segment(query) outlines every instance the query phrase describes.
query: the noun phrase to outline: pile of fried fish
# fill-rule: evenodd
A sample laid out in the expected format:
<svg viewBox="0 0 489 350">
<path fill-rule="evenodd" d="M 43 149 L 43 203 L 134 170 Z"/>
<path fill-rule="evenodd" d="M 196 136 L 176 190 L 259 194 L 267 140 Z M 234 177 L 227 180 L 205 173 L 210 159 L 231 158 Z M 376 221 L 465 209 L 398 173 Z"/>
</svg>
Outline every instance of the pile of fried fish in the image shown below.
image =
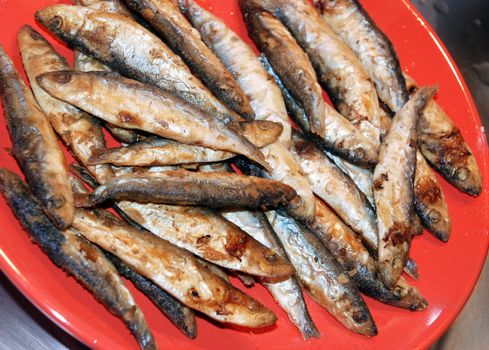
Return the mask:
<svg viewBox="0 0 489 350">
<path fill-rule="evenodd" d="M 0 48 L 0 91 L 13 152 L 27 183 L 9 170 L 0 169 L 0 189 L 13 212 L 30 235 L 55 264 L 73 276 L 109 310 L 123 320 L 143 349 L 157 349 L 153 335 L 122 278 L 131 280 L 188 338 L 196 337 L 195 310 L 221 323 L 253 328 L 265 327 L 277 321 L 272 311 L 228 282 L 231 273 L 247 284 L 262 283 L 305 338 L 320 336 L 306 308 L 301 288 L 348 329 L 367 336 L 377 335 L 376 326 L 361 293 L 397 308 L 424 310 L 428 302 L 401 274 L 417 277 L 417 264 L 409 258 L 410 240 L 425 228 L 445 243 L 450 237 L 450 215 L 435 170 L 460 191 L 476 197 L 481 191 L 481 180 L 475 159 L 458 129 L 433 99 L 437 87 L 418 87 L 412 78 L 404 75 L 392 45 L 357 0 L 239 0 L 249 35 L 262 53 L 261 57 L 220 19 L 199 6 L 196 0 L 76 0 L 74 5 L 51 5 L 35 13 L 35 19 L 45 28 L 75 50 L 74 69 L 39 32 L 26 25 L 18 33 L 18 45 L 31 90 L 25 85 L 5 51 Z M 106 128 L 123 145 L 107 149 L 102 128 Z M 58 136 L 79 163 L 68 167 Z M 323 87 L 333 102 L 334 108 L 323 100 Z"/>
</svg>

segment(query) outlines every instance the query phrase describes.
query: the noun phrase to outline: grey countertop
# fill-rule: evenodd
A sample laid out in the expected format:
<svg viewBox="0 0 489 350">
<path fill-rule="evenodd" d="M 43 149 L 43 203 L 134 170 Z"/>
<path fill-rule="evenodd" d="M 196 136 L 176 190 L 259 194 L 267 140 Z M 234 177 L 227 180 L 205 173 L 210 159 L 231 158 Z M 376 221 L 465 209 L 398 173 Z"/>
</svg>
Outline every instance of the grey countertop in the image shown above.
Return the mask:
<svg viewBox="0 0 489 350">
<path fill-rule="evenodd" d="M 448 48 L 461 70 L 475 99 L 486 130 L 489 129 L 489 0 L 448 0 L 444 1 L 422 0 L 411 0 L 435 29 Z M 58 327 L 37 310 L 0 271 L 0 309 L 2 314 L 0 318 L 0 349 L 85 349 L 87 348 Z M 481 350 L 489 348 L 489 332 L 481 331 L 489 326 L 489 264 L 487 260 L 485 266 L 475 290 L 461 314 L 446 334 L 433 346 L 432 350 L 450 350 L 454 349 Z"/>
</svg>

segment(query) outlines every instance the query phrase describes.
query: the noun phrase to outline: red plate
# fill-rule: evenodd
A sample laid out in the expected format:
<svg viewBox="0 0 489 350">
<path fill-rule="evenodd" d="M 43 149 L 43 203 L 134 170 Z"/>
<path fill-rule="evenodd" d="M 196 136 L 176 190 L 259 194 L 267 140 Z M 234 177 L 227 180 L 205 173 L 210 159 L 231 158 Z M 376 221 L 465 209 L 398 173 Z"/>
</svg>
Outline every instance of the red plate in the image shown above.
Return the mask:
<svg viewBox="0 0 489 350">
<path fill-rule="evenodd" d="M 487 183 L 480 198 L 475 199 L 460 193 L 442 180 L 453 223 L 453 233 L 449 244 L 441 243 L 428 234 L 415 238 L 411 255 L 420 264 L 421 280 L 414 283 L 431 304 L 426 311 L 414 313 L 389 307 L 370 299 L 367 302 L 379 329 L 379 335 L 370 339 L 349 332 L 311 300 L 307 300 L 312 315 L 323 337 L 305 342 L 264 288 L 257 286 L 246 291 L 272 309 L 279 317 L 277 324 L 268 329 L 251 333 L 224 328 L 200 318 L 198 322 L 199 338 L 191 342 L 178 332 L 143 295 L 130 286 L 161 348 L 198 349 L 227 349 L 231 346 L 235 349 L 253 348 L 284 349 L 306 348 L 311 349 L 404 349 L 427 348 L 447 329 L 467 300 L 477 280 L 487 252 L 489 237 L 489 209 Z M 0 265 L 3 271 L 28 298 L 44 313 L 67 331 L 91 347 L 103 349 L 136 348 L 136 344 L 121 321 L 110 314 L 85 290 L 51 263 L 38 247 L 31 243 L 2 199 L 0 206 L 0 217 L 3 227 L 0 237 Z M 438 101 L 459 127 L 474 152 L 482 172 L 483 180 L 487 180 L 489 156 L 486 140 L 476 108 L 464 81 L 450 56 L 434 32 L 407 0 L 363 0 L 365 7 L 394 43 L 404 68 L 422 84 L 440 84 Z M 52 3 L 69 1 L 37 0 L 0 0 L 1 33 L 0 42 L 12 56 L 17 67 L 23 71 L 16 45 L 16 33 L 25 22 L 36 26 L 33 17 L 34 11 Z M 222 18 L 244 38 L 246 34 L 236 0 L 208 0 L 201 2 Z M 1 151 L 0 166 L 18 171 L 17 165 L 4 148 L 11 146 L 3 119 L 0 128 Z M 71 56 L 71 52 L 51 37 L 62 53 Z"/>
</svg>

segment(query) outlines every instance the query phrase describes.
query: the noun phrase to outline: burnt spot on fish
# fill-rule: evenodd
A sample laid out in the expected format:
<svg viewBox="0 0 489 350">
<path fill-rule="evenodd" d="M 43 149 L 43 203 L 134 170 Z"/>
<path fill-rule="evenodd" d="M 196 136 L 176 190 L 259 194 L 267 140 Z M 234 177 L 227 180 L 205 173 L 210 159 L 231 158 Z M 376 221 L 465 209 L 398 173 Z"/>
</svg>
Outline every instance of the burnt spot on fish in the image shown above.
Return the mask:
<svg viewBox="0 0 489 350">
<path fill-rule="evenodd" d="M 382 190 L 384 182 L 389 180 L 388 175 L 387 173 L 381 173 L 379 177 L 374 180 L 373 185 L 373 189 L 377 191 Z"/>
<path fill-rule="evenodd" d="M 294 148 L 295 148 L 298 155 L 302 158 L 310 159 L 314 158 L 315 154 L 316 154 L 317 150 L 316 146 L 311 142 L 305 141 L 306 140 L 301 140 L 299 141 L 294 143 Z"/>
<path fill-rule="evenodd" d="M 415 193 L 415 198 L 421 201 L 426 204 L 434 204 L 442 199 L 442 194 L 440 189 L 432 179 L 424 178 L 422 180 L 417 182 L 414 189 Z"/>
<path fill-rule="evenodd" d="M 396 246 L 410 241 L 411 235 L 411 228 L 404 223 L 398 222 L 394 222 L 383 239 L 383 241 L 394 246 Z"/>
<path fill-rule="evenodd" d="M 132 114 L 128 111 L 120 111 L 118 114 L 118 116 L 121 122 L 126 123 L 133 124 L 131 123 L 137 124 L 138 116 Z"/>
<path fill-rule="evenodd" d="M 200 237 L 199 237 L 196 242 L 197 242 L 197 245 L 207 245 L 209 242 L 211 238 L 211 236 L 209 235 L 204 235 Z"/>
<path fill-rule="evenodd" d="M 225 250 L 232 256 L 238 259 L 242 257 L 246 249 L 249 237 L 243 232 L 241 232 L 237 229 L 235 230 L 230 230 L 226 238 Z"/>
</svg>

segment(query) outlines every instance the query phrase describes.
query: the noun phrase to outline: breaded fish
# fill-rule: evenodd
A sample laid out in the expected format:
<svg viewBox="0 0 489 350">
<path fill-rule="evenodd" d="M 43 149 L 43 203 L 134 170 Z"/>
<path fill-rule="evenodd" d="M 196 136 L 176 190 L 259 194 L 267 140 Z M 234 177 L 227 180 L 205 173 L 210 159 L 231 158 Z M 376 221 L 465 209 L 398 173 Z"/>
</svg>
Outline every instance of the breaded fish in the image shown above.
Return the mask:
<svg viewBox="0 0 489 350">
<path fill-rule="evenodd" d="M 175 0 L 125 0 L 126 4 L 134 11 L 150 23 L 157 33 L 174 52 L 178 53 L 196 76 L 222 101 L 232 110 L 245 119 L 253 119 L 254 115 L 249 101 L 231 74 L 214 54 L 204 43 L 199 34 L 191 25 L 180 12 Z"/>
<path fill-rule="evenodd" d="M 218 119 L 175 96 L 151 86 L 107 72 L 88 72 L 60 71 L 41 75 L 37 79 L 40 86 L 54 97 L 74 105 L 112 124 L 126 128 L 142 130 L 187 144 L 192 144 L 242 154 L 257 162 L 267 168 L 269 167 L 259 149 L 251 144 L 241 133 L 241 131 L 224 124 Z"/>
<path fill-rule="evenodd" d="M 71 188 L 69 183 L 65 157 L 59 145 L 55 134 L 47 118 L 37 103 L 32 93 L 26 86 L 4 49 L 0 45 L 0 94 L 7 126 L 12 140 L 12 153 L 19 164 L 33 193 L 39 201 L 44 211 L 59 228 L 67 228 L 72 222 L 74 209 Z"/>
<path fill-rule="evenodd" d="M 115 255 L 131 268 L 150 280 L 184 304 L 207 315 L 220 322 L 229 323 L 254 328 L 263 327 L 276 322 L 276 316 L 261 304 L 210 272 L 194 258 L 192 254 L 176 247 L 166 241 L 151 234 L 134 229 L 104 214 L 82 210 L 76 210 L 73 226 L 85 234 L 88 239 Z"/>
<path fill-rule="evenodd" d="M 295 276 L 292 277 L 282 282 L 274 283 L 265 283 L 263 284 L 272 295 L 274 299 L 287 314 L 292 323 L 297 327 L 305 339 L 313 337 L 318 338 L 319 332 L 309 314 L 302 292 L 301 287 Z M 221 211 L 221 215 L 242 229 L 255 239 L 269 248 L 281 255 L 286 256 L 285 252 L 263 212 L 238 211 Z"/>
<path fill-rule="evenodd" d="M 305 289 L 314 300 L 346 327 L 354 332 L 368 336 L 373 336 L 377 334 L 377 329 L 368 309 L 357 288 L 320 241 L 317 236 L 290 218 L 282 215 L 275 211 L 271 211 L 266 213 L 271 225 L 278 236 L 291 262 L 295 267 L 298 278 Z"/>
<path fill-rule="evenodd" d="M 59 4 L 46 7 L 35 14 L 36 20 L 61 39 L 76 49 L 92 56 L 116 71 L 124 75 L 158 87 L 166 91 L 176 95 L 213 115 L 223 123 L 228 123 L 232 124 L 242 119 L 229 110 L 205 87 L 199 79 L 192 75 L 189 69 L 183 62 L 180 57 L 175 54 L 156 36 L 134 21 L 120 14 L 96 11 L 85 7 Z"/>
<path fill-rule="evenodd" d="M 30 26 L 23 26 L 18 35 L 18 43 L 25 70 L 35 97 L 38 103 L 56 132 L 81 163 L 87 164 L 88 160 L 95 155 L 96 148 L 105 148 L 104 138 L 99 122 L 93 117 L 71 105 L 52 97 L 37 84 L 36 77 L 43 73 L 61 70 L 65 70 L 70 68 L 65 58 L 59 55 L 54 49 L 49 42 Z M 105 182 L 113 176 L 112 170 L 106 165 L 86 166 L 99 182 Z"/>
<path fill-rule="evenodd" d="M 376 207 L 379 238 L 378 247 L 379 267 L 381 278 L 388 288 L 393 288 L 398 280 L 407 261 L 412 235 L 412 227 L 414 211 L 413 204 L 413 185 L 416 161 L 416 122 L 419 114 L 436 92 L 436 88 L 422 88 L 411 99 L 395 116 L 380 151 L 379 160 L 374 172 L 373 188 Z"/>
<path fill-rule="evenodd" d="M 482 190 L 482 182 L 480 172 L 475 158 L 470 148 L 464 139 L 460 131 L 454 124 L 450 118 L 442 109 L 436 101 L 432 100 L 428 104 L 420 116 L 417 126 L 417 138 L 419 148 L 430 164 L 449 182 L 459 190 L 473 196 L 478 196 Z M 406 75 L 406 80 L 409 92 L 414 93 L 418 88 L 414 80 L 410 77 Z"/>
<path fill-rule="evenodd" d="M 181 169 L 142 175 L 132 174 L 119 176 L 99 187 L 89 195 L 88 205 L 93 206 L 109 200 L 128 200 L 143 203 L 169 204 L 176 205 L 197 205 L 215 208 L 274 208 L 280 205 L 286 205 L 289 201 L 297 200 L 295 191 L 290 187 L 277 181 L 225 172 L 214 172 L 210 173 L 194 172 Z"/>
<path fill-rule="evenodd" d="M 39 204 L 19 177 L 6 169 L 0 169 L 0 190 L 14 213 L 35 243 L 37 243 L 55 264 L 71 275 L 93 294 L 96 299 L 100 302 L 112 313 L 118 317 L 124 322 L 134 335 L 142 349 L 157 349 L 155 341 L 141 311 L 135 302 L 130 292 L 125 286 L 113 265 L 97 247 L 82 237 L 76 229 L 70 228 L 62 231 L 58 230 L 44 214 Z"/>
<path fill-rule="evenodd" d="M 313 0 L 322 17 L 350 48 L 354 51 L 369 74 L 376 88 L 379 97 L 392 112 L 398 112 L 409 99 L 405 82 L 397 55 L 390 40 L 377 26 L 362 6 L 358 0 Z"/>
</svg>

